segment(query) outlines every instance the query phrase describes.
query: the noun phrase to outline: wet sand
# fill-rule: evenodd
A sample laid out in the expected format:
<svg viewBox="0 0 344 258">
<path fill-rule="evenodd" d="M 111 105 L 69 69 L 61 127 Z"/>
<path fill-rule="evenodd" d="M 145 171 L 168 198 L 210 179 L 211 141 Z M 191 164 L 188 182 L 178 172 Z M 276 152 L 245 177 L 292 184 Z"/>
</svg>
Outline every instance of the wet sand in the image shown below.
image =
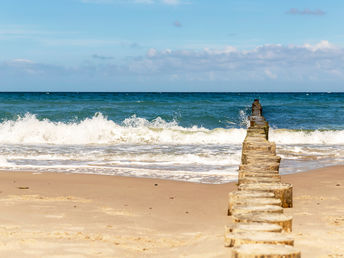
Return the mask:
<svg viewBox="0 0 344 258">
<path fill-rule="evenodd" d="M 0 257 L 230 257 L 230 249 L 223 247 L 224 226 L 231 223 L 231 219 L 226 214 L 228 192 L 236 189 L 235 184 L 210 185 L 162 180 L 105 176 L 49 173 L 11 172 L 2 171 L 0 175 Z M 285 213 L 293 215 L 293 235 L 296 247 L 302 251 L 302 257 L 344 257 L 344 166 L 337 166 L 283 176 L 282 181 L 294 184 L 294 209 L 285 209 Z"/>
</svg>

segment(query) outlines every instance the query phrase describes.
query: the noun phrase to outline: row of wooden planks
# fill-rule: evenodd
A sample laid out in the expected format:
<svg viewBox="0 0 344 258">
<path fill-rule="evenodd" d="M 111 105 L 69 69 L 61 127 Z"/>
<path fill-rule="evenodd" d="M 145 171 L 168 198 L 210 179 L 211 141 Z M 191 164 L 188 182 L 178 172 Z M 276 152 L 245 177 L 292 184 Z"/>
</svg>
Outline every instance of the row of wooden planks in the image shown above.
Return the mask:
<svg viewBox="0 0 344 258">
<path fill-rule="evenodd" d="M 238 185 L 237 191 L 229 192 L 228 211 L 228 215 L 231 216 L 234 223 L 230 226 L 225 226 L 225 247 L 232 247 L 232 257 L 239 258 L 297 258 L 301 257 L 300 252 L 293 247 L 294 243 L 294 239 L 289 234 L 292 230 L 292 217 L 284 214 L 282 209 L 293 207 L 292 193 L 293 189 L 291 184 L 281 182 L 281 178 L 279 173 L 280 157 L 276 155 L 276 145 L 268 140 L 269 126 L 262 114 L 262 108 L 258 100 L 254 100 L 252 107 L 252 114 L 249 118 L 250 122 L 250 126 L 247 130 L 247 134 L 242 147 L 241 165 L 239 166 Z"/>
</svg>

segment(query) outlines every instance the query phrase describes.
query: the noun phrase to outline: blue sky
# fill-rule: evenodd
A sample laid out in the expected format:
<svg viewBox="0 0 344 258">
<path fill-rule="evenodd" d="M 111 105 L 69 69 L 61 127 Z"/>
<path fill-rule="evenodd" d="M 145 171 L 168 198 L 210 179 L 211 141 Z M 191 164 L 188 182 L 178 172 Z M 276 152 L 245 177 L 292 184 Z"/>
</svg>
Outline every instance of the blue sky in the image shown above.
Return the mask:
<svg viewBox="0 0 344 258">
<path fill-rule="evenodd" d="M 340 0 L 326 1 L 236 0 L 97 0 L 1 0 L 0 7 L 0 91 L 29 91 L 344 91 L 344 20 L 343 16 L 344 2 Z"/>
</svg>

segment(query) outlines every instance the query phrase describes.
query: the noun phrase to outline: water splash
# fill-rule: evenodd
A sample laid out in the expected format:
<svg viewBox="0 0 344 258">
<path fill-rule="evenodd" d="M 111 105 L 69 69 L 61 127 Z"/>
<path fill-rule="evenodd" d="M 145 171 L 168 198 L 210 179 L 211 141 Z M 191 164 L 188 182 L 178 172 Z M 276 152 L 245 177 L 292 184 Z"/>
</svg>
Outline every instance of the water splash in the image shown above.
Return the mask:
<svg viewBox="0 0 344 258">
<path fill-rule="evenodd" d="M 240 125 L 245 128 L 248 128 L 250 126 L 250 122 L 248 118 L 248 115 L 245 110 L 240 110 L 239 113 L 240 121 Z"/>
</svg>

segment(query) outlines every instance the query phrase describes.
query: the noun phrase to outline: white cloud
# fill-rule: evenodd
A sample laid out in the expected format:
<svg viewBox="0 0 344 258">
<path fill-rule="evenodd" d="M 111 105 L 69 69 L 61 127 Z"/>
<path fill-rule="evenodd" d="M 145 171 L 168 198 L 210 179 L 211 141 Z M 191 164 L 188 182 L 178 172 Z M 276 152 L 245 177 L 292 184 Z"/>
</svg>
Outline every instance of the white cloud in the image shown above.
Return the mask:
<svg viewBox="0 0 344 258">
<path fill-rule="evenodd" d="M 238 51 L 237 50 L 235 47 L 231 46 L 226 46 L 222 49 L 213 49 L 205 48 L 204 51 L 205 52 L 211 55 L 217 54 L 216 55 L 228 54 L 234 52 Z"/>
<path fill-rule="evenodd" d="M 166 49 L 160 50 L 153 48 L 149 49 L 145 55 L 128 58 L 124 60 L 113 59 L 109 56 L 96 55 L 93 57 L 106 59 L 106 62 L 92 61 L 87 64 L 74 67 L 67 67 L 36 63 L 30 60 L 20 58 L 0 63 L 0 75 L 4 78 L 10 75 L 20 79 L 22 75 L 29 76 L 45 76 L 49 78 L 77 76 L 84 78 L 94 78 L 112 80 L 141 80 L 151 82 L 157 81 L 164 82 L 190 81 L 197 82 L 268 82 L 272 80 L 276 82 L 337 82 L 344 83 L 344 49 L 334 46 L 327 41 L 322 41 L 315 44 L 291 45 L 281 45 L 277 44 L 257 46 L 251 49 L 241 50 L 231 46 L 225 46 L 221 48 L 209 48 L 201 50 L 191 50 L 187 49 L 177 50 Z"/>
<path fill-rule="evenodd" d="M 31 64 L 35 63 L 31 60 L 27 59 L 14 59 L 9 62 L 20 64 Z"/>
<path fill-rule="evenodd" d="M 257 80 L 274 79 L 291 81 L 292 80 L 311 80 L 316 77 L 320 80 L 328 80 L 344 79 L 344 49 L 335 47 L 327 41 L 322 41 L 316 44 L 292 45 L 284 45 L 276 44 L 259 46 L 253 49 L 239 50 L 232 46 L 226 46 L 220 49 L 186 50 L 164 50 L 150 49 L 144 57 L 137 58 L 130 63 L 131 71 L 143 75 L 149 75 L 156 74 L 169 76 L 173 74 L 185 80 Z"/>
<path fill-rule="evenodd" d="M 304 44 L 304 47 L 313 51 L 321 50 L 332 49 L 330 48 L 334 49 L 335 47 L 335 46 L 331 44 L 326 40 L 324 40 L 314 45 L 308 44 Z"/>
<path fill-rule="evenodd" d="M 147 56 L 149 57 L 153 57 L 157 54 L 157 50 L 153 48 L 149 49 L 147 52 Z"/>
</svg>

